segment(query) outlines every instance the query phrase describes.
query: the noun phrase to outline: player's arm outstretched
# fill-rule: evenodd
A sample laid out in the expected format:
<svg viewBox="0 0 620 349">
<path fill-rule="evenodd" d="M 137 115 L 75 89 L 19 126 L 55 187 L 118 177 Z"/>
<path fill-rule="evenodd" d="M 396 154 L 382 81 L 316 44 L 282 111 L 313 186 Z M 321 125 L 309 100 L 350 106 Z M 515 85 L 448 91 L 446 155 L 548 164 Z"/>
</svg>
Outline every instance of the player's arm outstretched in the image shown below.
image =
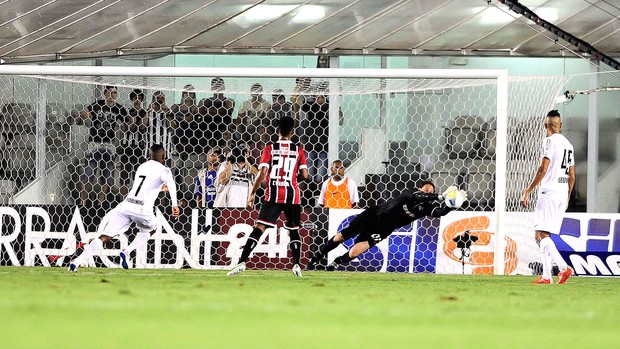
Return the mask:
<svg viewBox="0 0 620 349">
<path fill-rule="evenodd" d="M 468 195 L 466 191 L 460 190 L 455 186 L 450 186 L 442 194 L 429 193 L 422 191 L 417 191 L 413 193 L 414 199 L 421 201 L 443 201 L 445 205 L 441 206 L 437 205 L 432 209 L 431 216 L 436 217 L 440 217 L 446 215 L 452 210 L 460 208 L 464 202 L 468 200 Z"/>
</svg>

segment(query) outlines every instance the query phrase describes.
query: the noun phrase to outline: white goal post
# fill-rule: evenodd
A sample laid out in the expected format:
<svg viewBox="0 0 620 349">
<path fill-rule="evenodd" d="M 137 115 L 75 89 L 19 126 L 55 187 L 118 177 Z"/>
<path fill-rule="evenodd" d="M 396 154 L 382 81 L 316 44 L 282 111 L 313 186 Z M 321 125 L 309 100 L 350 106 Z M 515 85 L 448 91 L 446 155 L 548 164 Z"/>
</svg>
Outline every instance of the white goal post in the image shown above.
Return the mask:
<svg viewBox="0 0 620 349">
<path fill-rule="evenodd" d="M 486 251 L 471 257 L 481 259 L 480 266 L 468 265 L 467 272 L 528 273 L 528 264 L 538 259 L 531 245 L 521 241 L 533 240 L 528 214 L 518 207 L 518 194 L 530 179 L 542 133 L 542 117 L 566 82 L 562 77 L 512 78 L 505 70 L 391 69 L 224 68 L 0 65 L 0 101 L 4 134 L 2 157 L 9 169 L 1 180 L 6 190 L 0 194 L 5 206 L 79 205 L 84 173 L 83 156 L 88 150 L 88 125 L 76 122 L 88 105 L 100 97 L 105 86 L 115 86 L 119 92 L 116 102 L 130 110 L 129 96 L 138 89 L 146 96 L 145 111 L 156 91 L 166 94 L 171 113 L 182 104 L 184 96 L 191 95 L 197 108 L 189 118 L 171 115 L 165 130 L 176 175 L 188 208 L 200 211 L 190 215 L 201 223 L 193 222 L 190 237 L 200 234 L 203 213 L 195 202 L 193 179 L 204 165 L 206 150 L 215 147 L 227 149 L 241 143 L 256 153 L 275 131 L 273 119 L 288 112 L 297 119 L 299 142 L 313 146 L 325 138 L 328 144 L 319 144 L 312 164 L 315 181 L 303 188 L 307 195 L 302 203 L 307 211 L 307 255 L 317 248 L 331 225 L 329 211 L 315 208 L 321 180 L 327 178 L 331 161 L 341 158 L 347 167 L 348 175 L 359 185 L 362 208 L 383 202 L 422 179 L 433 179 L 439 191 L 454 183 L 468 191 L 472 199 L 464 210 L 475 215 L 481 212 L 491 216 L 491 225 L 481 230 L 481 236 L 492 230 L 492 240 L 480 248 Z M 425 221 L 411 231 L 395 235 L 414 240 L 407 245 L 411 250 L 409 272 L 460 272 L 458 261 L 443 262 L 439 257 L 450 243 L 441 224 L 429 242 L 416 236 L 416 229 L 424 229 Z M 193 267 L 225 267 L 239 255 L 223 245 L 196 248 L 193 244 L 191 251 L 201 251 L 191 263 L 180 263 L 174 256 L 183 246 L 156 248 L 154 253 L 164 254 L 135 265 L 154 265 L 151 260 L 170 259 L 170 265 L 189 265 Z M 207 104 L 214 93 L 225 93 L 233 102 L 225 112 L 228 124 L 214 131 L 199 123 L 216 123 Z M 391 270 L 389 255 L 393 248 L 387 245 L 374 254 L 361 258 L 355 270 Z M 269 252 L 266 246 L 254 262 L 258 268 L 280 267 L 276 258 L 286 258 L 286 251 Z M 222 218 L 212 218 L 222 223 L 205 234 L 227 234 L 241 209 L 233 209 Z M 122 162 L 118 156 L 113 165 L 117 171 L 110 194 L 115 201 L 123 193 Z M 324 122 L 315 121 L 314 106 L 322 95 L 329 107 Z M 118 123 L 114 145 L 120 155 L 127 131 Z M 268 96 L 259 103 L 266 109 L 257 111 L 252 103 L 252 94 Z M 274 108 L 279 94 L 286 96 L 287 108 Z M 518 261 L 507 270 L 506 255 L 519 254 Z M 97 200 L 96 184 L 92 192 L 86 192 L 88 206 Z M 142 130 L 152 143 L 152 125 L 146 123 Z M 223 80 L 221 88 L 214 89 L 215 77 Z M 82 215 L 100 215 L 82 207 Z M 0 265 L 9 263 L 4 255 L 0 255 Z M 510 253 L 507 241 L 517 245 Z M 171 244 L 163 238 L 157 244 Z M 188 151 L 185 142 L 194 146 Z"/>
</svg>

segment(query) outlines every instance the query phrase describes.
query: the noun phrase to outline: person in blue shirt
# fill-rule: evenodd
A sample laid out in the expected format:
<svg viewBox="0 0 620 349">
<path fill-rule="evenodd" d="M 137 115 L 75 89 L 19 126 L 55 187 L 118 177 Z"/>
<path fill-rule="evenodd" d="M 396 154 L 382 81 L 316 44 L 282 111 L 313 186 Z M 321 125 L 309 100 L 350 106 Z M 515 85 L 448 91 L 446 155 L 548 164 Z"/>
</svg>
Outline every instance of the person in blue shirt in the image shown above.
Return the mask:
<svg viewBox="0 0 620 349">
<path fill-rule="evenodd" d="M 212 148 L 208 153 L 206 166 L 199 171 L 197 176 L 194 181 L 195 187 L 194 193 L 198 208 L 199 207 L 213 208 L 213 204 L 215 199 L 216 193 L 215 182 L 217 175 L 220 162 L 220 150 L 217 148 Z"/>
</svg>

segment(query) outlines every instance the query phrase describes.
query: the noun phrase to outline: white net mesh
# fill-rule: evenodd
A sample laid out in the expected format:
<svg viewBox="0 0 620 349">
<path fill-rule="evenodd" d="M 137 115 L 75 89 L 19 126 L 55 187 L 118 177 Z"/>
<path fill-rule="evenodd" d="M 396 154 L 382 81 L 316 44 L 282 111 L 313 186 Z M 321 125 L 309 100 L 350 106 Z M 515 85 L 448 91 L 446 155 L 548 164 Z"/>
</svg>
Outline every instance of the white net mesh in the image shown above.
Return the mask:
<svg viewBox="0 0 620 349">
<path fill-rule="evenodd" d="M 423 179 L 433 179 L 439 191 L 454 184 L 468 191 L 471 199 L 463 212 L 439 219 L 425 218 L 399 231 L 352 262 L 347 269 L 423 272 L 493 272 L 496 173 L 497 83 L 493 78 L 432 78 L 267 77 L 227 76 L 220 80 L 206 77 L 98 76 L 0 76 L 2 191 L 2 234 L 0 242 L 0 265 L 66 265 L 83 243 L 96 236 L 96 227 L 107 210 L 116 205 L 131 186 L 136 166 L 146 159 L 148 146 L 162 142 L 167 149 L 185 209 L 179 221 L 169 219 L 170 207 L 164 192 L 159 202 L 161 227 L 146 248 L 131 258 L 136 267 L 226 268 L 235 263 L 259 211 L 240 208 L 202 209 L 207 190 L 197 178 L 207 166 L 209 149 L 218 148 L 225 154 L 236 148 L 248 149 L 250 163 L 255 164 L 264 145 L 274 138 L 276 122 L 281 115 L 292 115 L 298 123 L 295 139 L 309 152 L 311 181 L 303 185 L 302 263 L 356 211 L 330 211 L 316 206 L 321 184 L 329 175 L 330 162 L 339 158 L 347 168 L 347 175 L 358 184 L 360 209 L 386 201 Z M 529 265 L 538 259 L 531 232 L 530 215 L 519 208 L 517 199 L 536 168 L 542 131 L 542 117 L 552 106 L 553 98 L 566 82 L 561 78 L 512 78 L 509 83 L 507 164 L 506 219 L 502 232 L 506 237 L 506 272 L 531 273 Z M 250 268 L 289 268 L 288 236 L 281 228 L 269 230 L 251 258 Z M 91 266 L 118 266 L 118 249 L 127 245 L 137 233 L 131 228 L 126 235 L 90 261 Z M 468 230 L 479 238 L 464 266 L 452 238 Z M 119 105 L 113 110 L 99 110 L 94 102 L 108 98 Z M 104 86 L 115 86 L 118 93 L 112 98 Z M 141 101 L 134 105 L 133 94 Z"/>
</svg>

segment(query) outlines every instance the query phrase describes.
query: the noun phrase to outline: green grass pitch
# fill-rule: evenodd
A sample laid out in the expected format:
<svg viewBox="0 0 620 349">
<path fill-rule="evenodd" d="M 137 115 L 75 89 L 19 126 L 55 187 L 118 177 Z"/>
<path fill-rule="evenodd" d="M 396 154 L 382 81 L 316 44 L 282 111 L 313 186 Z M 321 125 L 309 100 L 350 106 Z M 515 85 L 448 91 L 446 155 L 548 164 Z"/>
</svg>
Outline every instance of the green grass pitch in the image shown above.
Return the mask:
<svg viewBox="0 0 620 349">
<path fill-rule="evenodd" d="M 620 278 L 570 278 L 566 285 L 531 285 L 532 277 L 379 273 L 305 272 L 301 279 L 285 271 L 250 271 L 228 278 L 225 271 L 82 269 L 74 275 L 61 268 L 0 267 L 0 348 L 358 348 L 617 348 L 620 343 Z"/>
</svg>

